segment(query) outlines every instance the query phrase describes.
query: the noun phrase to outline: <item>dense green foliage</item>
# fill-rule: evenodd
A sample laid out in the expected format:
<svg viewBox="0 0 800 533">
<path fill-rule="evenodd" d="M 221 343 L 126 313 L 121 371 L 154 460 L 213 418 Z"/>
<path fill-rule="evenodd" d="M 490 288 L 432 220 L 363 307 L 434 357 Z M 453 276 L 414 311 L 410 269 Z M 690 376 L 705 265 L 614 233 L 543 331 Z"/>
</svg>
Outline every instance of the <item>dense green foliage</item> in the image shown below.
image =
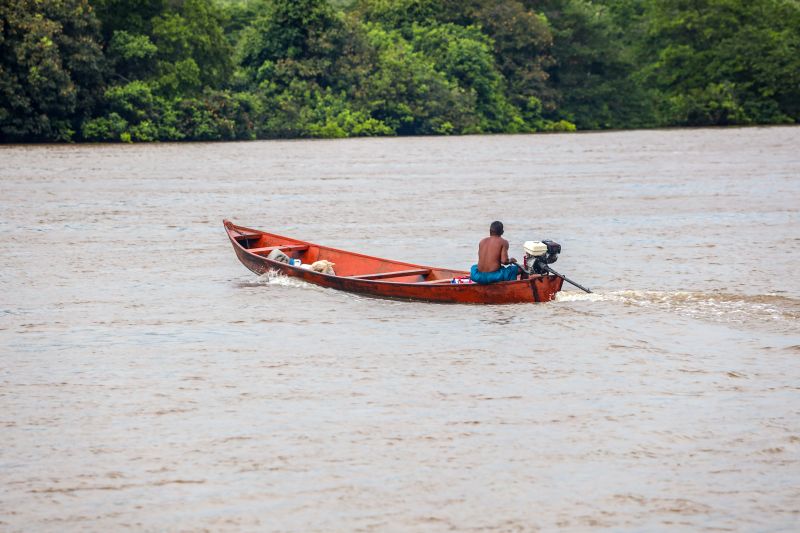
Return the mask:
<svg viewBox="0 0 800 533">
<path fill-rule="evenodd" d="M 0 40 L 0 133 L 3 139 L 14 140 L 36 139 L 51 140 L 69 140 L 79 125 L 97 106 L 107 68 L 100 45 L 99 24 L 86 0 L 67 0 L 56 2 L 41 2 L 34 0 L 0 0 L 1 25 Z"/>
<path fill-rule="evenodd" d="M 800 119 L 800 2 L 793 0 L 0 0 L 0 139 L 4 141 L 118 141 L 195 140 L 556 131 L 667 126 L 797 123 Z"/>
</svg>

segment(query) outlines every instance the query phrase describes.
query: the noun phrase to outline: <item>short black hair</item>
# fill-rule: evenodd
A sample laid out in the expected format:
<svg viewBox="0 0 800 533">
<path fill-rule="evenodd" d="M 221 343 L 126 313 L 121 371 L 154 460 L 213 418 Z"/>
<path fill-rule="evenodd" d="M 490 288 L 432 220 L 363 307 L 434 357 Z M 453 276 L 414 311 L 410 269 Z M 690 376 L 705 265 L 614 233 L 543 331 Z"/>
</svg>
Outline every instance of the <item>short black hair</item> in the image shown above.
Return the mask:
<svg viewBox="0 0 800 533">
<path fill-rule="evenodd" d="M 499 221 L 495 221 L 491 223 L 490 228 L 490 235 L 503 236 L 501 235 L 505 232 L 504 231 L 503 223 Z"/>
</svg>

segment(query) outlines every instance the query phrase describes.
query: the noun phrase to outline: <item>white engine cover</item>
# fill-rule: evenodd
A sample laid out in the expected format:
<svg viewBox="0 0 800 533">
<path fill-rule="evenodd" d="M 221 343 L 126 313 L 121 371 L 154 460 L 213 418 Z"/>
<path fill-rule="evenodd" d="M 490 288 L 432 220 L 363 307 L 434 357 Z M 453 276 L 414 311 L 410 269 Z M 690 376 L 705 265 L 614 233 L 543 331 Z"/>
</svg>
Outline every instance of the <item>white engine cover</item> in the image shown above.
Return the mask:
<svg viewBox="0 0 800 533">
<path fill-rule="evenodd" d="M 524 250 L 527 255 L 535 257 L 539 257 L 547 254 L 548 249 L 547 245 L 540 241 L 526 241 L 523 246 Z"/>
</svg>

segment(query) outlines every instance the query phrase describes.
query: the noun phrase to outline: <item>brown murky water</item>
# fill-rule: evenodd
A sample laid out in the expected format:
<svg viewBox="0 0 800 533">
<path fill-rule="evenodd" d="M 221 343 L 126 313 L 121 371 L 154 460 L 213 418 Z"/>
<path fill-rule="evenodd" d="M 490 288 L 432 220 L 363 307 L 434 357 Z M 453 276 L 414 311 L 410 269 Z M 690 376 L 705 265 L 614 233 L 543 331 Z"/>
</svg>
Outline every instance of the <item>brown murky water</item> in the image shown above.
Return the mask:
<svg viewBox="0 0 800 533">
<path fill-rule="evenodd" d="M 232 530 L 238 531 L 423 530 L 798 530 L 800 519 L 800 127 L 558 135 L 124 146 L 0 146 L 0 529 L 5 531 Z M 223 217 L 247 225 L 377 256 L 467 269 L 491 219 L 502 219 L 517 257 L 524 240 L 549 237 L 561 242 L 565 250 L 555 267 L 597 291 L 589 296 L 570 288 L 550 305 L 452 306 L 367 299 L 279 278 L 258 279 L 237 262 L 221 227 Z"/>
</svg>

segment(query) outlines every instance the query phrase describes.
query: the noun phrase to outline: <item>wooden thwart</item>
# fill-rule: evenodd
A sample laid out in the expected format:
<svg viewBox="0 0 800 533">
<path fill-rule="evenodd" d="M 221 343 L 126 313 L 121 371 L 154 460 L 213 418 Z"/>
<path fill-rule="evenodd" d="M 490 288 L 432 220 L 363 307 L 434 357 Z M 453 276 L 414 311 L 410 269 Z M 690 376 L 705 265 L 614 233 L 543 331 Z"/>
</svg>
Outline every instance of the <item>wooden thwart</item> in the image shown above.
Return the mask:
<svg viewBox="0 0 800 533">
<path fill-rule="evenodd" d="M 371 280 L 391 278 L 408 276 L 419 275 L 428 275 L 432 271 L 429 269 L 413 269 L 409 270 L 389 272 L 370 274 L 366 274 L 350 276 L 349 277 L 354 279 Z"/>
<path fill-rule="evenodd" d="M 268 253 L 274 250 L 287 251 L 304 251 L 308 249 L 310 245 L 280 245 L 276 246 L 271 246 L 256 248 L 247 249 L 247 251 L 256 254 Z"/>
<path fill-rule="evenodd" d="M 243 233 L 233 236 L 238 240 L 250 240 L 259 238 L 263 235 L 260 233 Z"/>
</svg>

